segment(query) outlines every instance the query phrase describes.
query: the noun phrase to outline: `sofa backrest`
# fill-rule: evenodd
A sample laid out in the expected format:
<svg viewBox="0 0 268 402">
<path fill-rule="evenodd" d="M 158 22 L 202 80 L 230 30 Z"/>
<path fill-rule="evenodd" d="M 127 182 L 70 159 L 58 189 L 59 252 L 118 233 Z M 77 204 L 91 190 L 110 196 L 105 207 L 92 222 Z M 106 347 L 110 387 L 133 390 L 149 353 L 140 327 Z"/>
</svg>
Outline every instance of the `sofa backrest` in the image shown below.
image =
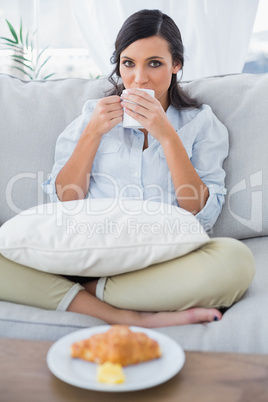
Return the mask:
<svg viewBox="0 0 268 402">
<path fill-rule="evenodd" d="M 89 99 L 103 97 L 105 89 L 108 89 L 107 80 L 64 79 L 43 81 L 25 81 L 5 75 L 0 75 L 0 136 L 1 140 L 0 153 L 0 225 L 13 216 L 23 210 L 48 201 L 41 187 L 42 182 L 46 179 L 54 163 L 54 151 L 57 138 L 66 126 L 81 113 L 83 104 Z"/>
<path fill-rule="evenodd" d="M 1 139 L 0 154 L 0 225 L 13 216 L 23 210 L 48 201 L 40 186 L 51 170 L 54 160 L 54 150 L 57 137 L 68 124 L 81 113 L 82 107 L 86 100 L 102 97 L 110 85 L 106 79 L 90 80 L 72 78 L 46 81 L 26 81 L 0 74 L 0 135 Z M 268 161 L 266 155 L 268 140 L 268 74 L 259 75 L 239 74 L 227 76 L 206 78 L 194 81 L 185 85 L 185 90 L 201 102 L 209 104 L 217 116 L 228 128 L 230 139 L 230 154 L 223 164 L 226 171 L 226 185 L 228 192 L 223 210 L 211 233 L 212 236 L 231 236 L 239 239 L 258 236 L 267 235 L 268 221 L 268 203 L 264 203 L 268 198 Z"/>
<path fill-rule="evenodd" d="M 206 78 L 194 81 L 187 85 L 187 90 L 193 96 L 197 97 L 200 102 L 209 104 L 217 117 L 228 128 L 230 145 L 229 154 L 224 163 L 224 168 L 226 172 L 226 184 L 227 192 L 226 201 L 221 214 L 211 232 L 211 236 L 230 236 L 240 239 L 268 235 L 268 160 L 267 156 L 268 146 L 268 74 L 235 74 L 227 76 Z"/>
</svg>

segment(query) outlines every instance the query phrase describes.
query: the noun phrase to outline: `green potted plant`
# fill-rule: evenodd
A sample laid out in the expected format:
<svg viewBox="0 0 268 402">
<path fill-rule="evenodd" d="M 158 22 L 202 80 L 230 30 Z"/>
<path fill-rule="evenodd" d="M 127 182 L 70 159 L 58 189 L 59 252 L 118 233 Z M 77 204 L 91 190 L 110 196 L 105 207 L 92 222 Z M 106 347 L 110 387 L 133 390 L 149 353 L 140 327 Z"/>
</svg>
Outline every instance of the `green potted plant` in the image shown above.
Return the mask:
<svg viewBox="0 0 268 402">
<path fill-rule="evenodd" d="M 29 33 L 29 30 L 25 35 L 23 31 L 22 20 L 20 22 L 20 28 L 18 34 L 9 21 L 5 19 L 11 34 L 11 38 L 4 37 L 0 37 L 1 41 L 2 48 L 12 50 L 12 54 L 8 56 L 11 60 L 13 64 L 11 66 L 12 68 L 17 70 L 24 74 L 28 79 L 33 80 L 38 79 L 42 79 L 46 80 L 56 73 L 52 73 L 44 76 L 42 73 L 43 72 L 43 68 L 51 57 L 51 56 L 46 57 L 45 53 L 48 47 L 46 47 L 41 51 L 37 53 L 34 48 L 34 37 L 37 33 L 36 31 L 32 34 Z"/>
</svg>

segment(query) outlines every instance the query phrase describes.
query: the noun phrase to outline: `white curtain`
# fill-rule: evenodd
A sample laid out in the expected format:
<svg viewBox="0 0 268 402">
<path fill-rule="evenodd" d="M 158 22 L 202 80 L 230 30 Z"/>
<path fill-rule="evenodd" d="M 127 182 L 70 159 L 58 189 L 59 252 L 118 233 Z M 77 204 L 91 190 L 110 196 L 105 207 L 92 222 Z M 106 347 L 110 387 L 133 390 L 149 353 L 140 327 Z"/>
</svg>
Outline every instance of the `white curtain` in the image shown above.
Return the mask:
<svg viewBox="0 0 268 402">
<path fill-rule="evenodd" d="M 183 80 L 189 80 L 209 76 L 236 73 L 240 73 L 243 68 L 257 11 L 259 0 L 134 0 L 70 0 L 76 20 L 90 53 L 103 76 L 109 74 L 112 70 L 110 59 L 114 49 L 114 43 L 117 33 L 125 19 L 133 13 L 144 8 L 153 9 L 159 9 L 172 17 L 180 29 L 185 49 L 185 62 Z"/>
</svg>

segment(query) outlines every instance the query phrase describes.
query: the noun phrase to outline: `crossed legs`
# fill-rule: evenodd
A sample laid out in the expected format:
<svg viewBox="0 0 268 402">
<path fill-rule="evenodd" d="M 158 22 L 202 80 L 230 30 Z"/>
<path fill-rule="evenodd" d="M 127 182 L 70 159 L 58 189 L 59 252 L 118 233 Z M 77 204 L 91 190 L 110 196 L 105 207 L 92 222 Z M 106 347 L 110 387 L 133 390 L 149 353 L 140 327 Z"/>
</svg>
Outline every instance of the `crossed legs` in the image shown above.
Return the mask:
<svg viewBox="0 0 268 402">
<path fill-rule="evenodd" d="M 115 307 L 120 310 L 114 312 L 116 320 L 123 319 L 118 316 L 123 315 L 124 319 L 131 322 L 135 319 L 141 322 L 143 326 L 156 327 L 187 324 L 220 320 L 222 316 L 218 308 L 230 306 L 241 298 L 253 279 L 255 271 L 253 256 L 248 248 L 242 243 L 236 240 L 228 238 L 217 238 L 212 240 L 201 248 L 182 257 L 154 265 L 142 270 L 106 278 L 106 282 L 102 298 L 106 305 Z M 92 296 L 96 295 L 97 280 L 84 284 L 85 290 Z M 70 311 L 76 310 L 82 301 L 82 295 L 78 295 L 77 299 L 69 307 Z M 113 315 L 109 315 L 110 320 Z"/>
<path fill-rule="evenodd" d="M 70 311 L 89 315 L 101 319 L 110 324 L 123 324 L 147 327 L 156 327 L 187 324 L 220 320 L 222 316 L 218 308 L 223 307 L 228 307 L 240 299 L 252 281 L 255 270 L 253 257 L 248 248 L 240 242 L 233 239 L 224 238 L 212 240 L 206 245 L 195 251 L 177 259 L 153 265 L 142 270 L 106 278 L 102 299 L 96 298 L 96 289 L 97 281 L 91 281 L 81 285 L 61 276 L 43 272 L 21 265 L 6 259 L 0 255 L 0 300 L 52 310 Z"/>
</svg>

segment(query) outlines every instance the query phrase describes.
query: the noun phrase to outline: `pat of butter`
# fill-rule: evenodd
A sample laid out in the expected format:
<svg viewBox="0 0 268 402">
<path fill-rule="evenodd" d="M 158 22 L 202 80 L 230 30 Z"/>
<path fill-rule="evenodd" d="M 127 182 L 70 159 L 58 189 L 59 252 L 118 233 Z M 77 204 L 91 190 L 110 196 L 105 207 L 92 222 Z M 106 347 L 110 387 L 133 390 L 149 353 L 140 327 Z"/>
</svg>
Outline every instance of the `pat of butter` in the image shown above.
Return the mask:
<svg viewBox="0 0 268 402">
<path fill-rule="evenodd" d="M 100 382 L 110 384 L 117 384 L 125 382 L 125 376 L 123 372 L 122 366 L 119 364 L 114 364 L 109 362 L 105 362 L 104 364 L 98 366 L 97 371 L 97 380 Z"/>
</svg>

